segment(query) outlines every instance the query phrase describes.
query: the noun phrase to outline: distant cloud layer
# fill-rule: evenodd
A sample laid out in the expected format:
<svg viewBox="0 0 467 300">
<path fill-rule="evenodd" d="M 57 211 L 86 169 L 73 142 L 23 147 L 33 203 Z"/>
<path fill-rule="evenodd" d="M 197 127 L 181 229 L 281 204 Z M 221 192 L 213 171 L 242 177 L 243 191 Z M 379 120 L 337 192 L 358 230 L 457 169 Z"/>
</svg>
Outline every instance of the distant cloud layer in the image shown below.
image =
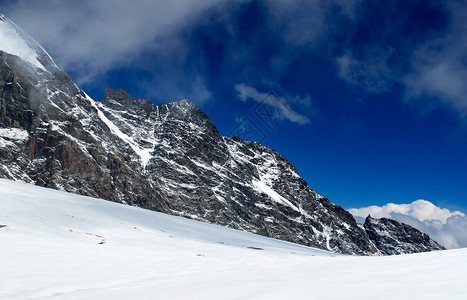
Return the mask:
<svg viewBox="0 0 467 300">
<path fill-rule="evenodd" d="M 459 211 L 451 211 L 445 208 L 441 208 L 436 206 L 430 202 L 425 200 L 418 200 L 408 204 L 398 204 L 390 203 L 383 206 L 370 206 L 357 209 L 353 208 L 348 210 L 360 222 L 369 215 L 376 218 L 380 218 L 384 217 L 393 219 L 410 225 L 428 234 L 435 240 L 447 248 L 452 248 L 467 247 L 467 218 L 465 214 Z"/>
</svg>

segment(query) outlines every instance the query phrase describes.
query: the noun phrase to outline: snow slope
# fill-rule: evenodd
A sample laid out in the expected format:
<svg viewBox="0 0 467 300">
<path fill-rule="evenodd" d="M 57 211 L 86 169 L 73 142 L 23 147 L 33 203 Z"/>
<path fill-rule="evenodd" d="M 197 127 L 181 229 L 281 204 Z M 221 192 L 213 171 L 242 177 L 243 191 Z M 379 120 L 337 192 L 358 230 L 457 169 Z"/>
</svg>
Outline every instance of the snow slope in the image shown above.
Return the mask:
<svg viewBox="0 0 467 300">
<path fill-rule="evenodd" d="M 7 19 L 0 14 L 0 50 L 5 52 L 11 54 L 18 56 L 32 65 L 43 70 L 45 70 L 44 66 L 38 61 L 37 55 L 34 49 L 30 47 L 23 37 L 25 34 L 18 28 L 12 23 L 7 21 Z"/>
<path fill-rule="evenodd" d="M 47 70 L 43 63 L 45 58 L 49 66 L 55 69 L 60 69 L 53 61 L 49 54 L 30 36 L 9 19 L 0 13 L 0 51 L 2 51 L 19 57 L 33 66 L 46 72 Z"/>
<path fill-rule="evenodd" d="M 0 184 L 0 299 L 257 299 L 463 299 L 467 293 L 467 249 L 385 257 L 367 257 L 336 255 L 327 252 L 205 223 L 91 198 L 1 179 Z"/>
</svg>

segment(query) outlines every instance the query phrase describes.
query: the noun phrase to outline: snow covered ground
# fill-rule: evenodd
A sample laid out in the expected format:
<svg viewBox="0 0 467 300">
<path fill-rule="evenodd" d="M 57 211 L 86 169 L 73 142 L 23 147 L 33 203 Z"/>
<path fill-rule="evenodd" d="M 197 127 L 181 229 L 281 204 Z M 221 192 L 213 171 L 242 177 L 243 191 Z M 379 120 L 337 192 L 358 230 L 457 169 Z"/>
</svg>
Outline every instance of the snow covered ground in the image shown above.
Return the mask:
<svg viewBox="0 0 467 300">
<path fill-rule="evenodd" d="M 467 249 L 388 257 L 364 257 L 337 255 L 327 252 L 222 227 L 109 202 L 1 179 L 0 186 L 0 299 L 261 299 L 465 299 L 467 292 Z"/>
</svg>

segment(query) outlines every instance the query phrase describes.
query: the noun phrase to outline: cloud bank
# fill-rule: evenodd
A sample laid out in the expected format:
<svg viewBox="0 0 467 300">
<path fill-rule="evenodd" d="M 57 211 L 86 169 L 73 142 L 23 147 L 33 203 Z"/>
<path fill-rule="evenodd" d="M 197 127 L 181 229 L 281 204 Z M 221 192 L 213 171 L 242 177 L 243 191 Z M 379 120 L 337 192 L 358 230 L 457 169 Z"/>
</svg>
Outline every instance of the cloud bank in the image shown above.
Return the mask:
<svg viewBox="0 0 467 300">
<path fill-rule="evenodd" d="M 223 1 L 219 0 L 134 1 L 110 0 L 61 0 L 20 0 L 2 2 L 2 8 L 11 19 L 37 39 L 75 79 L 78 84 L 91 84 L 109 72 L 119 71 L 119 77 L 129 69 L 139 69 L 136 78 L 144 78 L 134 84 L 151 96 L 158 94 L 160 98 L 187 97 L 201 105 L 218 91 L 235 90 L 235 83 L 243 82 L 255 87 L 264 80 L 283 83 L 295 79 L 300 81 L 300 86 L 312 87 L 320 72 L 369 94 L 384 93 L 402 87 L 406 100 L 425 104 L 440 103 L 455 110 L 462 116 L 467 116 L 467 86 L 464 81 L 467 76 L 466 52 L 467 4 L 463 1 L 413 1 L 393 0 L 377 3 L 367 0 L 293 0 L 289 1 L 273 0 L 254 1 L 248 0 Z"/>
<path fill-rule="evenodd" d="M 12 7 L 12 15 L 19 24 L 44 44 L 57 55 L 57 59 L 67 68 L 81 68 L 90 72 L 90 78 L 96 73 L 108 71 L 116 62 L 119 66 L 131 63 L 133 58 L 149 48 L 171 47 L 163 38 L 171 35 L 205 10 L 219 2 L 218 0 L 187 1 L 138 1 L 134 2 L 106 0 L 94 1 L 90 0 L 76 1 L 68 1 L 48 0 L 46 1 L 19 1 Z M 45 18 L 46 22 L 38 21 Z"/>
<path fill-rule="evenodd" d="M 425 200 L 417 200 L 409 204 L 398 204 L 390 203 L 383 206 L 370 206 L 357 209 L 353 208 L 348 211 L 352 213 L 358 222 L 362 222 L 364 218 L 370 215 L 376 218 L 390 218 L 410 225 L 428 234 L 435 240 L 447 248 L 454 248 L 467 247 L 467 216 L 463 213 L 459 211 L 451 211 L 445 208 L 441 208 Z"/>
<path fill-rule="evenodd" d="M 82 1 L 60 0 L 20 0 L 6 2 L 2 5 L 10 18 L 37 39 L 81 86 L 93 84 L 110 72 L 120 71 L 119 77 L 128 69 L 140 69 L 137 78 L 143 78 L 135 84 L 150 95 L 158 94 L 159 98 L 171 98 L 186 97 L 200 104 L 210 99 L 213 89 L 211 81 L 216 80 L 215 85 L 219 85 L 235 77 L 235 82 L 247 82 L 252 86 L 264 80 L 276 81 L 288 72 L 289 65 L 301 55 L 320 44 L 333 23 L 328 17 L 328 11 L 335 8 L 338 16 L 352 16 L 357 1 L 330 0 L 325 2 L 318 0 L 292 0 L 287 2 L 275 0 L 256 1 L 242 0 L 227 1 L 213 0 L 192 1 L 188 0 L 162 1 L 140 0 L 131 2 L 119 0 Z M 234 89 L 233 82 L 223 84 L 222 88 Z"/>
<path fill-rule="evenodd" d="M 67 71 L 72 73 L 74 78 L 79 85 L 91 84 L 109 72 L 134 68 L 145 74 L 155 73 L 150 80 L 141 80 L 138 86 L 151 92 L 156 89 L 163 93 L 174 90 L 172 97 L 199 97 L 201 102 L 207 99 L 210 95 L 205 86 L 204 80 L 195 72 L 184 72 L 183 67 L 189 53 L 181 31 L 203 15 L 208 10 L 219 4 L 221 0 L 206 0 L 196 1 L 184 0 L 170 1 L 166 0 L 156 1 L 147 0 L 129 1 L 101 0 L 97 1 L 91 0 L 74 1 L 48 0 L 41 1 L 24 0 L 5 3 L 10 17 L 16 23 L 37 39 Z M 184 95 L 177 95 L 179 90 L 183 90 Z"/>
</svg>

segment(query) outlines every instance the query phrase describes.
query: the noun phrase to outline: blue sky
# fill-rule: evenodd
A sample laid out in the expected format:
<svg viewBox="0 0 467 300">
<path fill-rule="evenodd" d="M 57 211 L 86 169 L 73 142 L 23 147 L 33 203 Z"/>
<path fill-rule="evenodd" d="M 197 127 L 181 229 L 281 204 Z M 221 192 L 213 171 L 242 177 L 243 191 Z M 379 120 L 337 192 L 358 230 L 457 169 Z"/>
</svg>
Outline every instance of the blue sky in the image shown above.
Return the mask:
<svg viewBox="0 0 467 300">
<path fill-rule="evenodd" d="M 422 198 L 444 208 L 467 211 L 467 37 L 467 4 L 463 1 L 361 1 L 357 0 L 301 1 L 297 0 L 231 1 L 206 0 L 200 1 L 102 1 L 12 0 L 0 2 L 1 11 L 40 42 L 84 90 L 95 99 L 101 99 L 106 85 L 125 89 L 134 97 L 150 98 L 155 104 L 186 98 L 200 106 L 210 117 L 223 135 L 239 135 L 245 139 L 258 141 L 275 150 L 291 161 L 313 189 L 345 208 L 412 202 Z"/>
</svg>

